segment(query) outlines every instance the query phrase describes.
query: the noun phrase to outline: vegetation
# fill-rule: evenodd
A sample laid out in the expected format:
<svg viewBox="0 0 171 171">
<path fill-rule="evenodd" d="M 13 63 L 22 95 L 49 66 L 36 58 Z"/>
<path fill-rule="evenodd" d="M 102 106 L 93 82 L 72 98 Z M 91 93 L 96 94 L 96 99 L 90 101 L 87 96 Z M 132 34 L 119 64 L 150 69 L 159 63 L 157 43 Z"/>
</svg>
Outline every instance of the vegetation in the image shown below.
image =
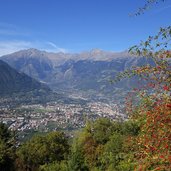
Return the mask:
<svg viewBox="0 0 171 171">
<path fill-rule="evenodd" d="M 9 131 L 7 126 L 4 124 L 0 123 L 0 168 L 5 171 L 8 170 L 6 171 L 14 170 L 15 151 L 14 141 L 14 137 L 10 131 Z"/>
<path fill-rule="evenodd" d="M 138 9 L 133 15 L 137 16 L 143 14 L 148 10 L 154 5 L 159 4 L 161 2 L 167 1 L 165 0 L 146 0 L 146 3 L 144 4 L 145 5 L 139 8 Z"/>
<path fill-rule="evenodd" d="M 34 137 L 29 141 L 22 145 L 17 151 L 17 162 L 18 166 L 20 169 L 18 170 L 37 170 L 41 164 L 42 165 L 47 164 L 55 161 L 59 162 L 65 159 L 65 156 L 68 154 L 69 150 L 67 138 L 65 137 L 64 133 L 58 132 L 52 132 L 44 136 L 38 136 Z"/>
<path fill-rule="evenodd" d="M 170 63 L 171 53 L 170 48 L 171 27 L 161 28 L 158 34 L 154 36 L 150 36 L 147 41 L 139 43 L 140 45 L 133 46 L 130 50 L 130 52 L 138 56 L 142 56 L 151 58 L 153 62 L 153 65 L 146 65 L 139 67 L 134 67 L 118 75 L 116 82 L 126 77 L 130 77 L 137 76 L 141 78 L 141 85 L 132 91 L 127 99 L 126 105 L 130 120 L 122 122 L 115 122 L 108 119 L 102 118 L 92 122 L 87 122 L 86 127 L 77 133 L 71 142 L 62 132 L 52 132 L 44 136 L 40 136 L 34 137 L 16 149 L 15 136 L 7 128 L 4 124 L 0 124 L 0 167 L 2 170 L 43 171 L 54 171 L 58 170 L 65 171 L 129 171 L 133 170 L 140 171 L 152 170 L 154 171 L 159 170 L 164 171 L 171 170 L 171 99 L 170 95 L 171 85 L 171 67 Z"/>
<path fill-rule="evenodd" d="M 170 96 L 171 84 L 171 68 L 170 63 L 171 53 L 169 49 L 170 48 L 171 26 L 165 28 L 161 28 L 159 32 L 156 36 L 149 37 L 147 41 L 143 42 L 138 46 L 134 46 L 131 51 L 141 56 L 146 56 L 152 58 L 155 64 L 154 66 L 144 66 L 140 68 L 134 68 L 134 73 L 139 74 L 146 83 L 141 90 L 142 91 L 138 90 L 140 97 L 142 103 L 137 106 L 132 108 L 134 110 L 138 108 L 136 115 L 132 116 L 133 119 L 144 119 L 143 124 L 141 127 L 141 132 L 137 139 L 138 147 L 139 151 L 138 158 L 140 162 L 138 165 L 145 170 L 171 170 L 171 125 L 170 127 L 171 119 L 171 100 Z"/>
</svg>

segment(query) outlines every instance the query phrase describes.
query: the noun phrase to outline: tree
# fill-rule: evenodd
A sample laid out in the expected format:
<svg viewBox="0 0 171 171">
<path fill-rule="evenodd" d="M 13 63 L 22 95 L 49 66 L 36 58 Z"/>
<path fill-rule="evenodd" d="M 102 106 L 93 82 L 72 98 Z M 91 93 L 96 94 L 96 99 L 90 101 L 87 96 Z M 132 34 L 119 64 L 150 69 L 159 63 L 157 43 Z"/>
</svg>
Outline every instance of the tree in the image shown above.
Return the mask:
<svg viewBox="0 0 171 171">
<path fill-rule="evenodd" d="M 36 136 L 34 137 L 29 141 L 25 143 L 19 148 L 17 152 L 18 160 L 18 164 L 22 171 L 23 170 L 34 170 L 38 169 L 40 165 L 48 164 L 54 162 L 59 162 L 65 159 L 69 151 L 68 139 L 66 137 L 64 133 L 60 132 L 52 132 L 44 136 Z"/>
<path fill-rule="evenodd" d="M 3 171 L 7 171 L 14 170 L 15 153 L 15 144 L 13 144 L 13 138 L 12 133 L 5 124 L 1 123 L 0 124 L 0 167 Z"/>
<path fill-rule="evenodd" d="M 0 123 L 0 140 L 4 142 L 8 142 L 11 138 L 12 134 L 10 130 L 8 128 L 4 123 Z"/>
<path fill-rule="evenodd" d="M 137 94 L 139 98 L 139 103 L 131 103 L 134 101 L 129 99 L 129 112 L 131 112 L 131 116 L 130 118 L 134 121 L 141 121 L 140 133 L 136 139 L 138 152 L 136 156 L 137 162 L 137 170 L 143 169 L 146 170 L 171 170 L 171 125 L 170 127 L 171 119 L 171 98 L 170 94 L 171 86 L 171 50 L 170 52 L 171 25 L 165 28 L 161 28 L 158 34 L 154 36 L 150 36 L 146 41 L 142 41 L 139 45 L 133 46 L 129 52 L 137 56 L 150 58 L 154 61 L 154 65 L 150 65 L 150 64 L 139 67 L 135 67 L 124 72 L 118 75 L 117 79 L 121 79 L 125 77 L 139 76 L 143 82 L 143 86 L 139 88 L 133 90 L 134 94 L 133 95 Z"/>
<path fill-rule="evenodd" d="M 70 171 L 68 167 L 68 165 L 67 161 L 63 161 L 59 162 L 55 162 L 48 164 L 42 165 L 39 170 L 40 171 Z"/>
<path fill-rule="evenodd" d="M 105 170 L 109 170 L 113 171 L 115 170 L 119 171 L 122 170 L 124 171 L 129 170 L 134 167 L 134 162 L 132 165 L 133 157 L 134 157 L 133 148 L 134 143 L 133 138 L 138 136 L 139 131 L 139 127 L 138 123 L 134 123 L 130 121 L 122 122 L 114 122 L 105 118 L 101 118 L 93 122 L 88 122 L 85 128 L 77 134 L 73 142 L 71 149 L 71 160 L 69 161 L 70 165 L 70 170 L 76 171 L 81 170 L 79 171 L 86 170 L 84 171 L 93 170 L 98 170 L 102 171 Z"/>
</svg>

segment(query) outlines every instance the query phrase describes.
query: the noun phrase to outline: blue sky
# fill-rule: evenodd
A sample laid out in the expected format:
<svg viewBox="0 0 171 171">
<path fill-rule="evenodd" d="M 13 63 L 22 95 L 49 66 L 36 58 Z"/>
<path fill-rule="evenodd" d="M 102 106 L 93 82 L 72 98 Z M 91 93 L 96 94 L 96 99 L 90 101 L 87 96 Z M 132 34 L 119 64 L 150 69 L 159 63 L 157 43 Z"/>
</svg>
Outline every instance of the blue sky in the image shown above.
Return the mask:
<svg viewBox="0 0 171 171">
<path fill-rule="evenodd" d="M 89 50 L 95 48 L 112 51 L 120 51 L 128 49 L 132 45 L 137 44 L 141 40 L 145 40 L 150 35 L 156 34 L 161 26 L 167 26 L 171 24 L 170 20 L 171 14 L 171 0 L 167 0 L 166 2 L 155 6 L 144 14 L 137 17 L 130 17 L 129 14 L 134 12 L 145 3 L 145 0 L 116 0 L 118 1 L 110 0 L 0 0 L 0 55 L 7 54 L 18 50 L 30 48 L 36 48 L 49 51 L 56 52 L 60 51 L 65 52 L 77 52 Z"/>
</svg>

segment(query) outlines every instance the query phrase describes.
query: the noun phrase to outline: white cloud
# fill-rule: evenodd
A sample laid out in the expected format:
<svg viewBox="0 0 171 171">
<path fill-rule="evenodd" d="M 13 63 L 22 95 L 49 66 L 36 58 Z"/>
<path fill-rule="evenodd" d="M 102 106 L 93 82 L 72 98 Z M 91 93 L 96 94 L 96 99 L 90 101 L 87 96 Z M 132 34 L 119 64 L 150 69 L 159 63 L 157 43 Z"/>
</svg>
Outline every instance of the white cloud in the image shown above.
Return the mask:
<svg viewBox="0 0 171 171">
<path fill-rule="evenodd" d="M 15 52 L 21 50 L 31 48 L 35 48 L 40 50 L 44 50 L 50 52 L 66 52 L 66 49 L 62 48 L 58 46 L 54 43 L 50 41 L 25 41 L 33 37 L 30 32 L 26 31 L 26 29 L 24 29 L 12 24 L 0 22 L 0 36 L 2 35 L 3 37 L 3 39 L 0 38 L 0 56 Z M 18 37 L 16 41 L 14 37 Z M 25 38 L 22 37 L 24 36 Z M 21 40 L 18 40 L 19 39 Z"/>
<path fill-rule="evenodd" d="M 66 52 L 66 49 L 60 48 L 58 46 L 51 42 L 34 41 L 29 41 L 15 40 L 11 40 L 9 41 L 0 41 L 0 56 L 1 56 L 15 52 L 21 50 L 25 49 L 34 48 L 41 50 L 44 50 L 50 52 Z"/>
<path fill-rule="evenodd" d="M 51 42 L 48 42 L 46 43 L 55 48 L 58 48 L 57 45 Z"/>
<path fill-rule="evenodd" d="M 0 41 L 0 56 L 15 52 L 19 50 L 26 49 L 30 47 L 31 47 L 31 43 L 26 41 L 18 41 L 14 40 L 16 41 Z"/>
<path fill-rule="evenodd" d="M 53 52 L 61 52 L 65 53 L 68 51 L 66 49 L 58 47 L 57 45 L 52 42 L 48 41 L 47 43 L 46 41 L 47 45 L 50 45 L 49 49 L 46 50 L 49 51 L 49 50 Z"/>
</svg>

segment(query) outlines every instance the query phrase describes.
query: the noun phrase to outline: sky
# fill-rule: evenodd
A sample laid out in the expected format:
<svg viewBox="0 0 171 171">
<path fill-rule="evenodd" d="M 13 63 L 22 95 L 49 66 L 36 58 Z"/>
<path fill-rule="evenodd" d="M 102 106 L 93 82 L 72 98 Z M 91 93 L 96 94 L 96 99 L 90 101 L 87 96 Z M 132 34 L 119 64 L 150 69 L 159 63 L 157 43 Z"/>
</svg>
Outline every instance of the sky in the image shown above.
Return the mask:
<svg viewBox="0 0 171 171">
<path fill-rule="evenodd" d="M 145 4 L 145 0 L 77 0 L 0 0 L 0 56 L 24 49 L 35 48 L 52 52 L 64 52 L 71 53 L 85 51 L 97 48 L 109 51 L 123 51 L 145 39 L 150 35 L 153 35 L 158 32 L 160 27 L 171 25 L 170 19 L 171 15 L 171 0 L 166 0 L 166 2 L 157 4 L 140 16 L 129 16 L 132 14 Z"/>
</svg>

